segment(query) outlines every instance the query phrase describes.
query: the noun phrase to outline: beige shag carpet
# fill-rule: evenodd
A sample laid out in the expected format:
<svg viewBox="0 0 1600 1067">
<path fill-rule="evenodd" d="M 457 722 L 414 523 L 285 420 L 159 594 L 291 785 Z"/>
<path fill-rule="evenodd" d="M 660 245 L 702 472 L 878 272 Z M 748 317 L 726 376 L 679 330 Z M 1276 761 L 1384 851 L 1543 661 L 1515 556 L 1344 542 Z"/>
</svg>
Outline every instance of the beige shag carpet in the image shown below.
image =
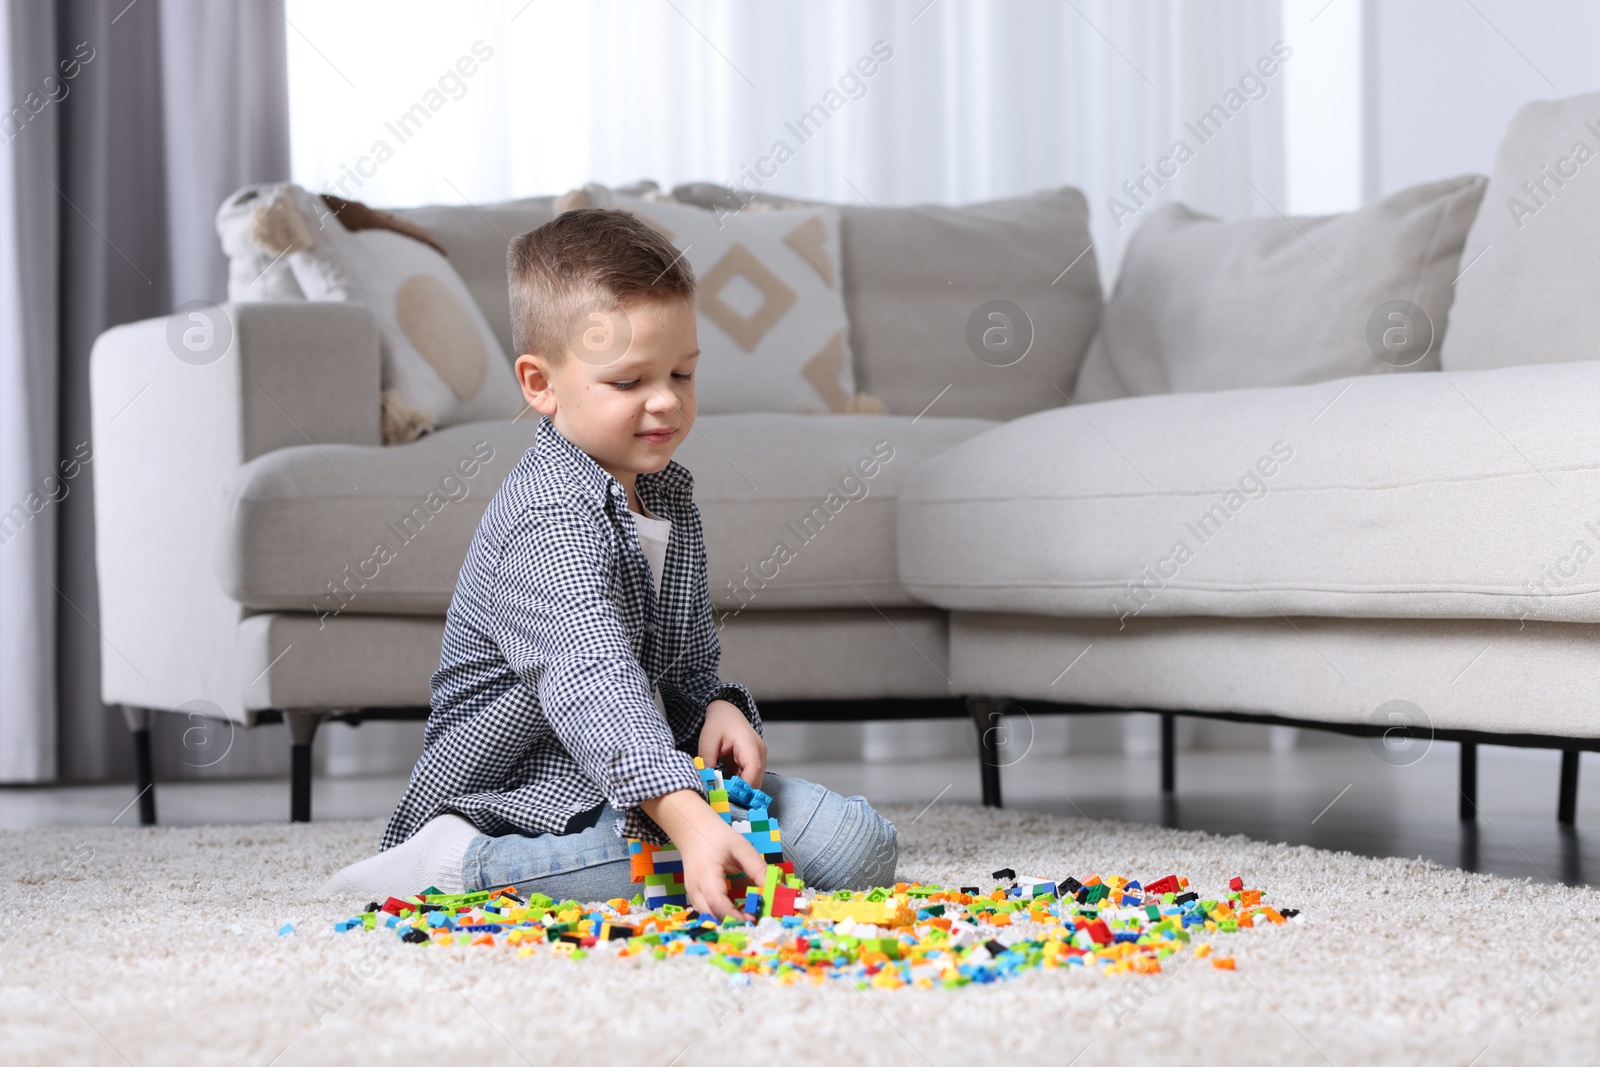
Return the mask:
<svg viewBox="0 0 1600 1067">
<path fill-rule="evenodd" d="M 522 960 L 506 948 L 413 948 L 386 934 L 333 934 L 332 923 L 366 902 L 312 895 L 327 874 L 374 848 L 381 821 L 143 829 L 57 829 L 0 835 L 0 1063 L 23 1064 L 475 1064 L 627 1064 L 631 1067 L 814 1063 L 834 1065 L 1087 1064 L 1571 1064 L 1600 1062 L 1600 893 L 1458 872 L 1420 861 L 1384 860 L 1145 826 L 941 805 L 930 810 L 885 809 L 901 828 L 901 878 L 972 885 L 1003 865 L 1045 876 L 1093 871 L 1147 877 L 1183 872 L 1200 887 L 1221 887 L 1236 873 L 1305 916 L 1302 923 L 1218 936 L 1238 960 L 1234 973 L 1194 961 L 1159 979 L 1054 969 L 983 987 L 857 991 L 841 985 L 738 984 L 697 958 L 564 960 L 546 952 Z M 276 936 L 285 919 L 299 932 Z"/>
</svg>

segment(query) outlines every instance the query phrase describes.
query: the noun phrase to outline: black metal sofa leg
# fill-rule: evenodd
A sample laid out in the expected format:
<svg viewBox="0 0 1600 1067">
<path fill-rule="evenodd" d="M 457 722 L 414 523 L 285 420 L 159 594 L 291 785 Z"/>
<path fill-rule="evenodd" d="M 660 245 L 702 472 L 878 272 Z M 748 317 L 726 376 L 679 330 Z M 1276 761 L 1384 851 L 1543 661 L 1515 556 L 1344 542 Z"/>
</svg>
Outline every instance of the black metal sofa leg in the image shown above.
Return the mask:
<svg viewBox="0 0 1600 1067">
<path fill-rule="evenodd" d="M 1459 803 L 1458 814 L 1460 822 L 1476 821 L 1478 792 L 1477 783 L 1478 758 L 1477 742 L 1463 740 L 1460 744 L 1459 763 Z"/>
<path fill-rule="evenodd" d="M 122 711 L 132 739 L 136 766 L 136 783 L 140 825 L 149 826 L 157 823 L 150 728 L 151 724 L 151 709 L 122 705 Z"/>
<path fill-rule="evenodd" d="M 312 780 L 312 743 L 323 716 L 320 712 L 292 710 L 285 713 L 291 734 L 291 808 L 290 817 L 292 822 L 311 822 Z"/>
<path fill-rule="evenodd" d="M 1175 736 L 1175 714 L 1171 712 L 1160 712 L 1160 741 L 1161 791 L 1164 797 L 1171 798 L 1175 792 L 1175 763 L 1176 759 Z"/>
<path fill-rule="evenodd" d="M 965 699 L 977 731 L 982 800 L 984 806 L 998 808 L 1002 806 L 1000 763 L 999 749 L 1005 700 L 1000 698 L 970 696 Z"/>
<path fill-rule="evenodd" d="M 1562 749 L 1558 804 L 1558 822 L 1570 825 L 1575 823 L 1577 802 L 1579 762 L 1581 754 L 1580 749 Z"/>
</svg>

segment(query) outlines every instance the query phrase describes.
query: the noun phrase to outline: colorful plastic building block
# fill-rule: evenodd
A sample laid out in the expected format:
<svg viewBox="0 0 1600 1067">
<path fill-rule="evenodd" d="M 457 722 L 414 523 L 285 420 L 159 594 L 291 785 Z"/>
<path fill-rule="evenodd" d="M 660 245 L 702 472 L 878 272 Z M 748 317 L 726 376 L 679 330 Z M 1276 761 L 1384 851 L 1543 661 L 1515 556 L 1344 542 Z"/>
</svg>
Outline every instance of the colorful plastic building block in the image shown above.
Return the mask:
<svg viewBox="0 0 1600 1067">
<path fill-rule="evenodd" d="M 653 869 L 674 850 L 641 845 L 628 853 L 643 867 L 641 895 L 592 904 L 506 889 L 461 894 L 423 893 L 368 905 L 363 912 L 336 922 L 335 930 L 387 932 L 417 946 L 514 946 L 519 959 L 544 950 L 572 962 L 596 953 L 651 956 L 694 955 L 747 981 L 769 976 L 782 984 L 842 977 L 857 988 L 981 984 L 1042 968 L 1091 967 L 1103 974 L 1161 974 L 1163 961 L 1188 946 L 1196 958 L 1212 958 L 1218 970 L 1237 967 L 1233 954 L 1214 950 L 1213 940 L 1296 921 L 1300 913 L 1260 903 L 1264 891 L 1240 889 L 1199 900 L 1195 892 L 1170 893 L 1172 875 L 1145 883 L 1108 874 L 1083 880 L 1017 877 L 1015 887 L 986 894 L 906 882 L 854 892 L 822 893 L 806 889 L 789 864 L 774 864 L 737 896 L 747 910 L 718 922 L 671 900 L 682 889 L 681 872 Z M 1088 903 L 1050 891 L 1075 885 Z M 647 899 L 667 901 L 644 911 Z"/>
<path fill-rule="evenodd" d="M 1153 881 L 1144 887 L 1144 891 L 1147 895 L 1159 896 L 1169 893 L 1178 893 L 1180 888 L 1176 875 L 1169 875 Z"/>
</svg>

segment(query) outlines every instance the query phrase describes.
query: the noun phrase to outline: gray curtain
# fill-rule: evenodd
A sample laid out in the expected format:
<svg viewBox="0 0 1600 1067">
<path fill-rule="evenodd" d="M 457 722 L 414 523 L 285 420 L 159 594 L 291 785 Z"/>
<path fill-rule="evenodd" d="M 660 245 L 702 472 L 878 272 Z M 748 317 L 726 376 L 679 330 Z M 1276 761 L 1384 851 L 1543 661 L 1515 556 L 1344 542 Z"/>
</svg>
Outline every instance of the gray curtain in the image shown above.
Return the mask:
<svg viewBox="0 0 1600 1067">
<path fill-rule="evenodd" d="M 182 300 L 224 298 L 227 272 L 211 224 L 216 205 L 239 185 L 289 177 L 284 17 L 270 0 L 0 0 L 4 4 L 3 79 L 11 122 L 0 116 L 0 270 L 0 509 L 9 508 L 90 440 L 88 358 L 95 337 L 113 325 L 167 313 Z M 0 549 L 0 781 L 95 780 L 129 775 L 132 761 L 124 725 L 100 700 L 91 460 Z"/>
</svg>

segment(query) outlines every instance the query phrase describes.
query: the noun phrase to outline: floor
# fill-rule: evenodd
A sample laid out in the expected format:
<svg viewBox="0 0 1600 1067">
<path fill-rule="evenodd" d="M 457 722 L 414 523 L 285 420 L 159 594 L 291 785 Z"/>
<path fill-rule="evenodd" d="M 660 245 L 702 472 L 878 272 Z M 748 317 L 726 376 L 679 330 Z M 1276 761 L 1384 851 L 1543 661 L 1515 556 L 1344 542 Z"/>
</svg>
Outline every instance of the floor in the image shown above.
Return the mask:
<svg viewBox="0 0 1600 1067">
<path fill-rule="evenodd" d="M 1449 867 L 1576 885 L 1600 883 L 1600 754 L 1583 755 L 1577 827 L 1563 830 L 1555 820 L 1557 753 L 1481 745 L 1479 760 L 1480 817 L 1476 824 L 1457 821 L 1457 745 L 1438 741 L 1406 767 L 1384 760 L 1363 740 L 1319 734 L 1315 744 L 1286 751 L 1193 751 L 1180 754 L 1176 799 L 1161 801 L 1157 758 L 1108 755 L 1024 759 L 1003 771 L 1006 807 L 1164 825 L 1352 852 L 1370 856 L 1423 857 Z M 849 761 L 787 763 L 775 758 L 772 768 L 823 783 L 840 792 L 862 794 L 877 803 L 976 803 L 980 797 L 976 764 L 969 758 L 894 763 Z M 284 821 L 288 808 L 288 782 L 282 779 L 166 783 L 158 786 L 158 818 L 171 825 Z M 132 786 L 114 784 L 70 787 L 0 787 L 0 830 L 62 825 L 136 825 Z M 315 784 L 314 809 L 317 819 L 371 818 L 391 811 L 406 783 L 401 777 L 323 778 Z"/>
</svg>

